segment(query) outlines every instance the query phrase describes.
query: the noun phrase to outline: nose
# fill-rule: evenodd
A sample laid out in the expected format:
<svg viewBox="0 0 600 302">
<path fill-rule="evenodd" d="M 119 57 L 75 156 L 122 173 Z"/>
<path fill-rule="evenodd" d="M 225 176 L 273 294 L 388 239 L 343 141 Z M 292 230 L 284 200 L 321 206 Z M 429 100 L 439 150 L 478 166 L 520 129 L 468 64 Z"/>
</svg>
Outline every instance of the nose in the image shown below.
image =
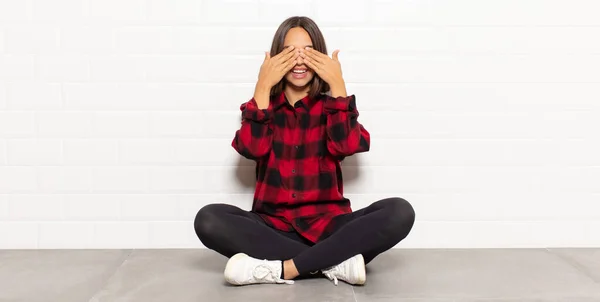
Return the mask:
<svg viewBox="0 0 600 302">
<path fill-rule="evenodd" d="M 297 59 L 297 65 L 303 65 L 304 63 L 303 59 L 300 55 Z"/>
</svg>

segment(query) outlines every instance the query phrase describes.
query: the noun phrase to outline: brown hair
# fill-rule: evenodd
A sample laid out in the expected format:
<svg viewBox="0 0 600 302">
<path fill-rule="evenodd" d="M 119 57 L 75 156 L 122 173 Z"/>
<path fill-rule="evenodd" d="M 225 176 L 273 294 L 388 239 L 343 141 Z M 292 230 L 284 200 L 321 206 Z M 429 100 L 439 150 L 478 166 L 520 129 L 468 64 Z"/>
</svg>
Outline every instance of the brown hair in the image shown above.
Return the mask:
<svg viewBox="0 0 600 302">
<path fill-rule="evenodd" d="M 295 27 L 300 27 L 307 31 L 312 41 L 314 49 L 327 55 L 327 50 L 325 40 L 323 35 L 316 23 L 308 17 L 300 16 L 294 16 L 284 20 L 275 33 L 274 36 L 270 52 L 271 57 L 276 55 L 283 50 L 285 37 L 289 30 Z M 310 98 L 315 98 L 321 94 L 327 92 L 330 88 L 328 84 L 324 81 L 315 73 L 313 78 L 310 84 L 310 88 L 308 93 Z M 280 95 L 285 86 L 285 78 L 281 78 L 283 79 L 271 89 L 271 95 Z"/>
</svg>

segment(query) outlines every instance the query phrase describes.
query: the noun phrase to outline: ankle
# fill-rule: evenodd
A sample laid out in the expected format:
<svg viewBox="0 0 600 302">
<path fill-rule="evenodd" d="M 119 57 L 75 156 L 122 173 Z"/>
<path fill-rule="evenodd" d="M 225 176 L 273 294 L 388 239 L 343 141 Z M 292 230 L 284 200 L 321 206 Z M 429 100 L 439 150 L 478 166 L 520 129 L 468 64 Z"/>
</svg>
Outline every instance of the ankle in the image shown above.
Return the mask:
<svg viewBox="0 0 600 302">
<path fill-rule="evenodd" d="M 286 260 L 282 262 L 283 269 L 282 270 L 282 278 L 286 280 L 291 280 L 299 276 L 299 272 L 298 272 L 294 262 L 290 259 L 291 260 Z"/>
</svg>

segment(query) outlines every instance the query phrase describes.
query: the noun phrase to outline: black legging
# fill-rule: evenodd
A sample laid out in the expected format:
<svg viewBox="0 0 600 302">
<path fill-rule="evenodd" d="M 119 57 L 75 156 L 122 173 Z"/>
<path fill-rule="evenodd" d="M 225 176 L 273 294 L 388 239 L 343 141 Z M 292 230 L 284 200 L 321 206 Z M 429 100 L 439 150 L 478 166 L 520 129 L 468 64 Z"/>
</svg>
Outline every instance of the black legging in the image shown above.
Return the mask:
<svg viewBox="0 0 600 302">
<path fill-rule="evenodd" d="M 410 203 L 401 198 L 388 198 L 376 202 L 365 208 L 334 218 L 336 227 L 331 236 L 317 243 L 313 244 L 296 233 L 279 231 L 269 226 L 256 214 L 228 204 L 210 204 L 199 210 L 194 223 L 196 234 L 205 246 L 229 258 L 237 253 L 245 253 L 254 258 L 272 260 L 285 260 L 292 259 L 301 276 L 336 265 L 358 254 L 362 254 L 367 264 L 381 253 L 393 247 L 408 235 L 414 223 L 415 213 Z"/>
</svg>

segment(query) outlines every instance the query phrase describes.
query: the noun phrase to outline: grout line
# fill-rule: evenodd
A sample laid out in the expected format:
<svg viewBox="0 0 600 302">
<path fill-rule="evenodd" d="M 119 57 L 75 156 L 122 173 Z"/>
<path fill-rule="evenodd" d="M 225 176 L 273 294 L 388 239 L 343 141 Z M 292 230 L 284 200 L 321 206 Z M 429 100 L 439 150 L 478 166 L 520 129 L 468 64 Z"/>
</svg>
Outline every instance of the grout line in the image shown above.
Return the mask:
<svg viewBox="0 0 600 302">
<path fill-rule="evenodd" d="M 88 302 L 98 301 L 97 300 L 98 295 L 101 294 L 106 287 L 115 276 L 117 274 L 133 253 L 134 249 L 130 249 L 126 256 L 125 256 L 121 262 L 110 276 L 107 277 L 105 281 L 91 297 Z"/>
<path fill-rule="evenodd" d="M 574 259 L 553 251 L 549 248 L 545 248 L 548 253 L 561 260 L 581 273 L 590 279 L 595 283 L 600 284 L 600 279 L 596 279 L 583 265 Z M 556 248 L 559 249 L 561 248 Z"/>
<path fill-rule="evenodd" d="M 355 302 L 358 302 L 356 294 L 354 290 L 354 288 L 352 285 L 351 288 L 353 296 Z"/>
</svg>

